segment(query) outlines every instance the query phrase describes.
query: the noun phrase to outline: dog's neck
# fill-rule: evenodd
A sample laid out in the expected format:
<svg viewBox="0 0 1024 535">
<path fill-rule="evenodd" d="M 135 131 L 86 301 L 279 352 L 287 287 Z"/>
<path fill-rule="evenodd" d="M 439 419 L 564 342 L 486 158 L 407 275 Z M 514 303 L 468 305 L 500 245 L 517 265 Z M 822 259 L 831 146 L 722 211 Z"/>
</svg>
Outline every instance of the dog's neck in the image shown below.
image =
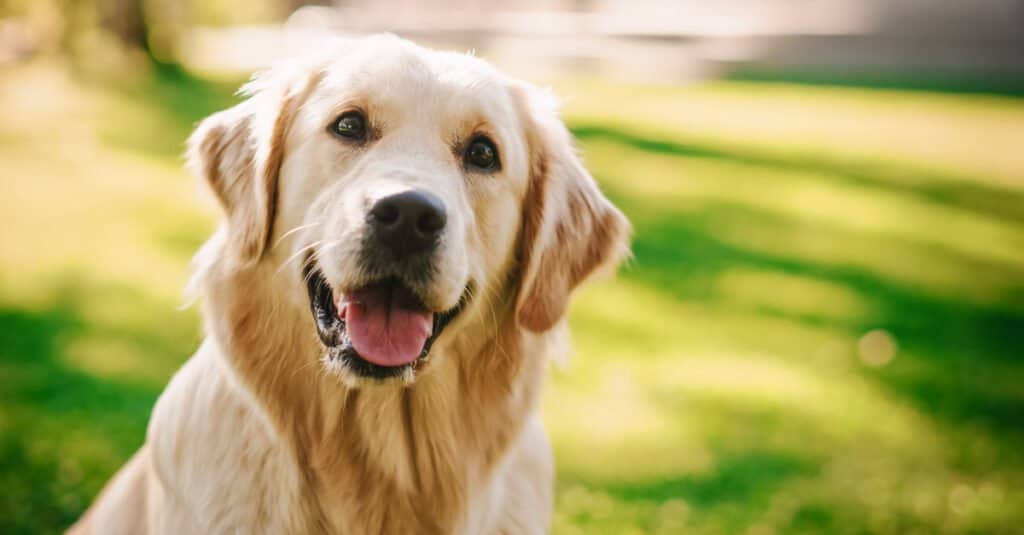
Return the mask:
<svg viewBox="0 0 1024 535">
<path fill-rule="evenodd" d="M 318 521 L 331 531 L 396 533 L 449 532 L 462 523 L 468 504 L 492 478 L 497 465 L 532 413 L 542 380 L 546 361 L 543 337 L 525 334 L 515 325 L 510 296 L 479 314 L 465 314 L 435 346 L 430 363 L 412 385 L 369 385 L 350 388 L 336 375 L 325 372 L 319 359 L 322 354 L 308 310 L 287 302 L 273 285 L 284 283 L 267 268 L 258 266 L 213 277 L 204 285 L 208 296 L 204 310 L 209 329 L 244 385 L 250 389 L 293 452 L 323 517 Z"/>
</svg>

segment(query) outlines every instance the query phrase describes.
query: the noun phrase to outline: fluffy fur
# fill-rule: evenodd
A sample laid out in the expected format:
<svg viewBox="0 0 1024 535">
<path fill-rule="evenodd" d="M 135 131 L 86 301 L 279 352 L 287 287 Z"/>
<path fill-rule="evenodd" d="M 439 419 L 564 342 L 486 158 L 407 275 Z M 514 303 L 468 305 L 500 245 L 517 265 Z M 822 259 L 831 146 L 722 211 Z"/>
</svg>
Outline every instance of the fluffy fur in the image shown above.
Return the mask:
<svg viewBox="0 0 1024 535">
<path fill-rule="evenodd" d="M 551 345 L 558 339 L 571 291 L 599 268 L 613 266 L 627 253 L 628 222 L 601 194 L 571 148 L 571 139 L 545 92 L 505 77 L 473 57 L 426 50 L 388 35 L 339 44 L 323 53 L 275 67 L 246 87 L 246 101 L 204 120 L 190 140 L 190 164 L 209 185 L 225 212 L 224 224 L 197 255 L 194 288 L 202 297 L 207 340 L 171 381 L 153 411 L 146 444 L 112 480 L 72 533 L 543 533 L 549 529 L 554 465 L 536 407 Z M 314 250 L 330 283 L 344 288 L 367 276 L 353 260 L 367 201 L 410 186 L 429 189 L 443 199 L 450 213 L 433 283 L 423 289 L 427 304 L 438 310 L 452 307 L 469 280 L 475 289 L 467 306 L 433 346 L 429 362 L 401 380 L 370 384 L 327 361 L 311 320 L 298 259 Z M 464 168 L 457 149 L 478 132 L 488 133 L 499 147 L 502 169 L 486 176 Z M 347 146 L 324 131 L 333 116 L 353 108 L 367 111 L 374 137 L 363 147 Z"/>
</svg>

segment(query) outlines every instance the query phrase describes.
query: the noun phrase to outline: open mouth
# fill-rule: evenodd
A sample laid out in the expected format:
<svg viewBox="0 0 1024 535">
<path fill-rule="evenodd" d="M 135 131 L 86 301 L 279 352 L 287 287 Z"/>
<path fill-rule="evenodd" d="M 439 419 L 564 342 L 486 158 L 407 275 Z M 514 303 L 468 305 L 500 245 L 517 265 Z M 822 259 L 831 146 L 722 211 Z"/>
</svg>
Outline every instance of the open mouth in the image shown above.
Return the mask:
<svg viewBox="0 0 1024 535">
<path fill-rule="evenodd" d="M 469 287 L 454 308 L 440 312 L 431 311 L 413 291 L 398 278 L 389 278 L 371 283 L 336 297 L 331 287 L 311 256 L 307 261 L 303 270 L 318 336 L 328 350 L 328 358 L 339 360 L 357 375 L 382 379 L 401 376 L 427 359 L 433 343 L 464 306 Z"/>
</svg>

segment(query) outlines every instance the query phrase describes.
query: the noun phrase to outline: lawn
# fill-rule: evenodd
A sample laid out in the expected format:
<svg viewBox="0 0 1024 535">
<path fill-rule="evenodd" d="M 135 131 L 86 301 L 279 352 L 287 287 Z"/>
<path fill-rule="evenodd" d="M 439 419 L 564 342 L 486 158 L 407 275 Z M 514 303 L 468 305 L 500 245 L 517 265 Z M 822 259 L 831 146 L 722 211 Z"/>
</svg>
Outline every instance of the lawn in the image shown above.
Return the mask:
<svg viewBox="0 0 1024 535">
<path fill-rule="evenodd" d="M 1024 206 L 1024 100 L 1005 97 L 716 81 L 687 87 L 635 86 L 576 79 L 556 85 L 570 99 L 565 112 L 592 172 L 635 224 L 634 259 L 617 277 L 581 291 L 572 312 L 575 354 L 552 372 L 542 407 L 558 461 L 556 533 L 1007 533 L 1024 524 Z M 76 518 L 112 473 L 141 444 L 150 408 L 167 380 L 200 341 L 196 311 L 180 308 L 190 255 L 213 228 L 215 211 L 181 167 L 180 145 L 197 119 L 232 102 L 232 84 L 203 81 L 167 69 L 119 83 L 83 82 L 56 59 L 0 70 L 0 401 L 0 533 L 56 533 Z"/>
</svg>

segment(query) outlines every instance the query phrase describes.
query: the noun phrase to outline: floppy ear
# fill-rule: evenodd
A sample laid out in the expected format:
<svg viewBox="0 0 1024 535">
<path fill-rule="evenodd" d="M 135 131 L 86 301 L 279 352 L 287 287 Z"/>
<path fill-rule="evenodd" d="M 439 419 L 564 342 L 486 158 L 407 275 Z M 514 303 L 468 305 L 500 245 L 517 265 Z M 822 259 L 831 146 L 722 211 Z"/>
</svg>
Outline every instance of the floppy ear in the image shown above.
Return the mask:
<svg viewBox="0 0 1024 535">
<path fill-rule="evenodd" d="M 187 156 L 190 168 L 204 179 L 216 196 L 226 215 L 228 234 L 228 255 L 240 265 L 251 265 L 262 257 L 272 233 L 276 204 L 278 175 L 283 157 L 286 132 L 295 108 L 296 95 L 285 87 L 259 87 L 256 80 L 249 85 L 250 97 L 240 104 L 206 118 L 189 138 Z"/>
<path fill-rule="evenodd" d="M 555 325 L 563 316 L 573 290 L 599 268 L 616 266 L 629 252 L 630 224 L 624 216 L 601 192 L 573 149 L 571 135 L 558 117 L 551 97 L 532 88 L 519 87 L 517 96 L 526 112 L 527 135 L 531 154 L 531 175 L 523 210 L 523 224 L 520 244 L 521 276 L 515 311 L 519 323 L 534 332 L 543 332 Z"/>
</svg>

